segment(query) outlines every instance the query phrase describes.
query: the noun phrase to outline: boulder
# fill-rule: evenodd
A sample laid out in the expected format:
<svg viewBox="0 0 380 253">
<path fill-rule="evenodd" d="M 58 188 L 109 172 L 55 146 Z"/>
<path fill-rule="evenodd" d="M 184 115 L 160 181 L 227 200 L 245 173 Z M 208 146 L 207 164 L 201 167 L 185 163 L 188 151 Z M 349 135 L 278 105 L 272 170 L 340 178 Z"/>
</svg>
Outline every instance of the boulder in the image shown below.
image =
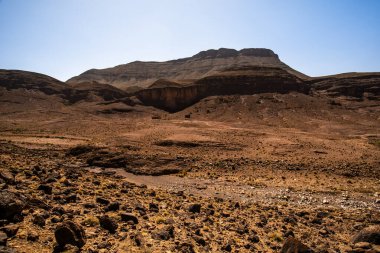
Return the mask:
<svg viewBox="0 0 380 253">
<path fill-rule="evenodd" d="M 194 213 L 199 213 L 201 209 L 201 205 L 199 204 L 192 204 L 188 207 L 188 211 Z"/>
<path fill-rule="evenodd" d="M 118 225 L 115 219 L 108 216 L 109 215 L 106 215 L 98 217 L 99 221 L 101 227 L 107 230 L 111 233 L 115 233 L 118 227 Z"/>
<path fill-rule="evenodd" d="M 66 221 L 59 225 L 58 225 L 55 231 L 55 237 L 57 242 L 60 247 L 63 247 L 67 244 L 73 245 L 78 247 L 80 248 L 84 246 L 86 242 L 84 229 L 78 224 L 74 222 L 70 221 Z"/>
<path fill-rule="evenodd" d="M 127 222 L 131 221 L 135 224 L 138 224 L 138 218 L 134 215 L 130 213 L 121 213 L 120 216 L 122 221 Z"/>
<path fill-rule="evenodd" d="M 13 193 L 6 190 L 4 190 L 0 192 L 0 219 L 5 219 L 9 221 L 14 221 L 19 220 L 19 217 L 21 217 L 21 213 L 23 209 L 25 206 L 24 202 L 20 197 Z"/>
<path fill-rule="evenodd" d="M 174 238 L 174 227 L 172 226 L 167 226 L 169 227 L 165 227 L 157 231 L 152 234 L 152 238 L 158 240 L 168 240 L 172 238 Z"/>
<path fill-rule="evenodd" d="M 313 253 L 314 251 L 297 239 L 296 239 L 293 237 L 288 237 L 285 241 L 283 246 L 281 250 L 281 253 Z"/>
<path fill-rule="evenodd" d="M 363 229 L 353 237 L 352 242 L 353 243 L 355 244 L 361 242 L 366 242 L 371 243 L 376 245 L 380 245 L 380 225 L 372 225 L 374 226 L 370 226 Z"/>
</svg>

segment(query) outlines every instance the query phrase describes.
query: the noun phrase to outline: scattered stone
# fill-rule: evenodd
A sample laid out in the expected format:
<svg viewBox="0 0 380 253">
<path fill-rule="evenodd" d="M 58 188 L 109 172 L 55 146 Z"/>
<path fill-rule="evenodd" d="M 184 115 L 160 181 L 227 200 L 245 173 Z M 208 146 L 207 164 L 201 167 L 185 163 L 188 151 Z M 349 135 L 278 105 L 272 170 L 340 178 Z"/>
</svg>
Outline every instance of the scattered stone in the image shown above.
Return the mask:
<svg viewBox="0 0 380 253">
<path fill-rule="evenodd" d="M 52 208 L 52 207 L 46 203 L 46 202 L 41 199 L 37 198 L 29 198 L 27 202 L 28 202 L 28 205 L 33 207 L 42 209 L 47 210 L 53 209 Z"/>
<path fill-rule="evenodd" d="M 363 229 L 353 237 L 352 241 L 354 244 L 360 242 L 365 242 L 372 243 L 378 245 L 380 245 L 380 225 L 374 225 Z"/>
<path fill-rule="evenodd" d="M 52 194 L 52 186 L 44 184 L 41 184 L 38 188 L 38 190 L 40 190 L 44 192 L 44 193 L 49 195 Z"/>
<path fill-rule="evenodd" d="M 40 226 L 40 227 L 44 227 L 45 225 L 45 217 L 44 219 L 43 215 L 39 214 L 35 214 L 32 219 L 33 224 Z"/>
<path fill-rule="evenodd" d="M 152 233 L 152 238 L 158 240 L 168 240 L 172 238 L 174 238 L 174 227 L 172 226 L 167 226 L 169 227 L 164 227 L 164 228 L 158 231 Z"/>
<path fill-rule="evenodd" d="M 177 252 L 186 253 L 195 253 L 196 251 L 195 252 L 194 247 L 191 243 L 185 242 L 177 246 Z"/>
<path fill-rule="evenodd" d="M 136 246 L 138 246 L 139 247 L 143 245 L 144 241 L 142 234 L 140 233 L 134 234 L 134 233 L 130 235 L 130 238 L 135 242 Z"/>
<path fill-rule="evenodd" d="M 225 244 L 227 245 L 222 246 L 221 250 L 222 249 L 224 251 L 231 252 L 232 251 L 232 247 L 230 243 Z"/>
<path fill-rule="evenodd" d="M 99 249 L 109 249 L 113 246 L 112 245 L 109 241 L 103 241 L 105 242 L 100 242 L 97 247 Z"/>
<path fill-rule="evenodd" d="M 12 237 L 16 235 L 19 229 L 19 226 L 15 225 L 9 225 L 4 227 L 3 226 L 2 230 L 8 237 Z"/>
<path fill-rule="evenodd" d="M 38 233 L 35 231 L 28 231 L 27 238 L 28 241 L 34 241 L 32 242 L 38 241 L 39 237 Z"/>
<path fill-rule="evenodd" d="M 153 203 L 149 203 L 149 210 L 152 212 L 159 212 L 159 208 L 157 204 Z"/>
<path fill-rule="evenodd" d="M 52 208 L 52 212 L 53 214 L 62 215 L 66 212 L 64 208 L 60 206 L 55 206 L 57 207 Z"/>
<path fill-rule="evenodd" d="M 83 228 L 78 224 L 71 221 L 67 221 L 57 226 L 57 227 L 55 231 L 55 237 L 57 242 L 60 247 L 64 247 L 66 244 L 70 244 L 76 246 L 80 248 L 84 246 L 86 242 L 85 237 L 85 232 Z"/>
<path fill-rule="evenodd" d="M 199 204 L 192 204 L 188 207 L 188 211 L 194 213 L 200 213 L 201 207 L 201 205 Z"/>
<path fill-rule="evenodd" d="M 312 250 L 297 239 L 296 239 L 293 237 L 288 237 L 285 241 L 283 246 L 281 250 L 281 253 L 313 253 L 313 250 Z"/>
<path fill-rule="evenodd" d="M 193 236 L 194 241 L 198 243 L 199 245 L 204 246 L 206 245 L 206 241 L 205 240 L 202 236 L 196 235 Z"/>
<path fill-rule="evenodd" d="M 66 203 L 76 203 L 77 201 L 77 196 L 76 194 L 72 194 L 66 197 Z"/>
<path fill-rule="evenodd" d="M 0 174 L 0 179 L 1 179 L 7 184 L 13 184 L 14 182 L 14 178 L 12 174 L 10 172 L 6 171 L 1 171 Z"/>
<path fill-rule="evenodd" d="M 111 211 L 116 211 L 120 209 L 120 203 L 118 202 L 113 202 L 109 204 L 105 209 L 106 212 Z"/>
<path fill-rule="evenodd" d="M 21 217 L 21 213 L 25 205 L 21 198 L 20 198 L 15 194 L 6 190 L 2 190 L 0 193 L 0 219 L 3 219 L 11 221 L 19 220 L 18 217 Z"/>
<path fill-rule="evenodd" d="M 107 230 L 111 233 L 115 233 L 118 227 L 118 225 L 115 219 L 108 216 L 109 215 L 106 215 L 98 217 L 99 221 L 101 227 Z"/>
<path fill-rule="evenodd" d="M 260 238 L 256 235 L 250 235 L 248 238 L 248 240 L 252 242 L 252 243 L 256 243 L 260 242 Z"/>
<path fill-rule="evenodd" d="M 106 199 L 101 197 L 97 197 L 96 200 L 96 202 L 103 205 L 107 205 L 110 204 L 110 201 Z"/>
<path fill-rule="evenodd" d="M 92 203 L 85 203 L 83 204 L 84 208 L 89 209 L 91 209 L 96 208 L 96 204 Z"/>
<path fill-rule="evenodd" d="M 127 222 L 131 221 L 135 224 L 138 224 L 138 218 L 134 215 L 130 213 L 120 213 L 121 220 L 125 222 Z"/>
</svg>

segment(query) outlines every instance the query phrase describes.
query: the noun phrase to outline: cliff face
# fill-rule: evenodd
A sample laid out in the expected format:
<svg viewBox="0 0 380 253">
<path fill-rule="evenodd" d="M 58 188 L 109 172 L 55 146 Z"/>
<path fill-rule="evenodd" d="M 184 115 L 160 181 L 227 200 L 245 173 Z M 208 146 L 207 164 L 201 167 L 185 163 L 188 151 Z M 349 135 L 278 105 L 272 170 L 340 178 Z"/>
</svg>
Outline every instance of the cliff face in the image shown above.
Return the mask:
<svg viewBox="0 0 380 253">
<path fill-rule="evenodd" d="M 252 67 L 246 67 L 244 68 L 236 68 L 225 71 L 215 75 L 206 77 L 197 81 L 192 85 L 180 87 L 149 88 L 138 92 L 137 96 L 144 104 L 149 105 L 172 112 L 181 110 L 191 105 L 208 96 L 225 95 L 232 95 L 236 94 L 243 95 L 248 95 L 267 92 L 286 93 L 293 91 L 305 93 L 309 93 L 309 87 L 302 80 L 280 68 Z"/>
<path fill-rule="evenodd" d="M 372 100 L 380 100 L 380 73 L 343 74 L 334 76 L 317 78 L 306 80 L 300 78 L 280 68 L 266 67 L 261 67 L 243 66 L 241 67 L 234 67 L 200 79 L 196 81 L 191 85 L 183 86 L 176 86 L 172 84 L 165 87 L 162 85 L 152 85 L 150 88 L 142 90 L 136 93 L 138 98 L 145 104 L 169 111 L 174 112 L 181 110 L 209 96 L 228 95 L 250 95 L 260 93 L 283 93 L 296 92 L 313 95 L 320 95 L 330 97 L 336 97 L 340 96 L 349 97 L 359 100 L 367 99 Z"/>
<path fill-rule="evenodd" d="M 273 67 L 282 68 L 300 76 L 305 76 L 297 72 L 282 62 L 274 52 L 268 49 L 244 49 L 239 51 L 232 49 L 221 48 L 217 50 L 211 50 L 203 51 L 191 57 L 164 62 L 142 62 L 138 61 L 106 69 L 95 69 L 89 70 L 76 77 L 71 78 L 66 82 L 71 83 L 94 81 L 101 83 L 106 83 L 125 90 L 133 86 L 148 87 L 160 79 L 167 79 L 182 84 L 186 84 L 191 83 L 195 80 L 218 73 L 226 68 L 244 66 L 250 66 Z"/>
<path fill-rule="evenodd" d="M 346 96 L 361 99 L 380 100 L 380 73 L 347 73 L 334 76 L 322 78 L 316 78 L 310 81 L 309 82 L 311 86 L 315 92 L 324 94 L 331 97 Z"/>
</svg>

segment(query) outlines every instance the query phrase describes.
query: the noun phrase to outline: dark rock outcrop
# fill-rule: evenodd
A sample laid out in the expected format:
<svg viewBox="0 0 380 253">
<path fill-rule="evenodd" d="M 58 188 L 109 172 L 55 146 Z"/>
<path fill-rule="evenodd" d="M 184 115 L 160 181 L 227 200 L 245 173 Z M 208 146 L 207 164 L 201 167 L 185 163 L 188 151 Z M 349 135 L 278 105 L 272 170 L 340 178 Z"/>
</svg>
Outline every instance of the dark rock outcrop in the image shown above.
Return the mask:
<svg viewBox="0 0 380 253">
<path fill-rule="evenodd" d="M 353 243 L 366 242 L 371 243 L 376 245 L 380 245 L 380 225 L 374 225 L 363 229 L 357 234 L 356 234 L 352 240 Z"/>
<path fill-rule="evenodd" d="M 128 213 L 121 213 L 120 216 L 122 221 L 127 222 L 131 221 L 132 222 L 135 224 L 138 224 L 138 219 L 135 215 Z"/>
<path fill-rule="evenodd" d="M 10 221 L 17 221 L 20 219 L 22 210 L 25 206 L 25 202 L 22 198 L 15 194 L 6 190 L 4 190 L 0 192 L 0 219 L 4 219 Z"/>
<path fill-rule="evenodd" d="M 99 221 L 101 227 L 107 230 L 111 233 L 115 233 L 118 227 L 118 225 L 115 219 L 111 217 L 107 216 L 109 215 L 106 215 L 98 217 Z"/>
<path fill-rule="evenodd" d="M 84 229 L 78 224 L 75 223 L 71 221 L 67 221 L 57 226 L 57 227 L 55 231 L 55 237 L 57 242 L 60 247 L 64 247 L 66 244 L 70 244 L 76 246 L 80 248 L 84 246 L 86 242 Z"/>
<path fill-rule="evenodd" d="M 322 78 L 316 78 L 308 82 L 315 92 L 324 94 L 332 97 L 345 96 L 361 99 L 366 98 L 370 100 L 380 100 L 380 73 L 348 73 Z"/>
<path fill-rule="evenodd" d="M 223 95 L 247 95 L 270 92 L 281 93 L 288 93 L 294 91 L 304 93 L 308 93 L 309 89 L 308 85 L 304 84 L 302 80 L 295 76 L 280 68 L 256 67 L 247 66 L 245 67 L 233 68 L 225 70 L 218 74 L 206 77 L 198 80 L 192 85 L 177 87 L 172 86 L 157 88 L 150 88 L 137 92 L 137 96 L 145 105 L 149 105 L 172 112 L 181 110 L 191 105 L 208 96 Z"/>
</svg>

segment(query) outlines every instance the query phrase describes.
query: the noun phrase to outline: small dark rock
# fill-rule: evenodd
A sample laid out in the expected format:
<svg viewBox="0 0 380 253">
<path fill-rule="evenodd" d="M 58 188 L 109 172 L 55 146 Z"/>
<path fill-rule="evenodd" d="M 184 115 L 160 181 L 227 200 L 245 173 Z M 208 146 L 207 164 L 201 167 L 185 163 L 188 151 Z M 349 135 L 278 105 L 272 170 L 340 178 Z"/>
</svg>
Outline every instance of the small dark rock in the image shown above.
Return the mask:
<svg viewBox="0 0 380 253">
<path fill-rule="evenodd" d="M 41 184 L 38 188 L 38 190 L 40 190 L 44 192 L 44 193 L 49 195 L 52 194 L 52 186 L 44 184 Z"/>
<path fill-rule="evenodd" d="M 294 237 L 295 237 L 294 232 L 290 230 L 286 231 L 284 234 L 284 238 L 291 237 L 289 236 Z"/>
<path fill-rule="evenodd" d="M 45 217 L 44 219 L 43 215 L 39 214 L 37 214 L 33 216 L 32 220 L 33 224 L 37 225 L 41 227 L 44 227 L 45 225 Z"/>
<path fill-rule="evenodd" d="M 76 194 L 72 194 L 66 197 L 66 202 L 69 203 L 76 203 L 77 199 L 77 195 Z"/>
<path fill-rule="evenodd" d="M 232 251 L 232 247 L 230 243 L 225 244 L 227 245 L 222 246 L 222 250 L 224 251 L 231 252 Z"/>
<path fill-rule="evenodd" d="M 136 233 L 138 234 L 131 234 L 130 237 L 135 243 L 137 247 L 138 246 L 139 247 L 143 245 L 144 241 L 143 236 L 142 237 L 141 233 Z"/>
<path fill-rule="evenodd" d="M 57 206 L 53 208 L 52 211 L 53 214 L 62 215 L 66 212 L 64 208 L 60 206 Z"/>
<path fill-rule="evenodd" d="M 366 242 L 371 243 L 376 245 L 380 245 L 380 225 L 372 225 L 374 226 L 370 226 L 363 229 L 353 237 L 352 242 L 355 243 L 362 242 Z"/>
<path fill-rule="evenodd" d="M 100 242 L 97 247 L 99 249 L 109 249 L 113 246 L 112 245 L 111 243 L 107 241 L 102 241 L 104 242 Z"/>
<path fill-rule="evenodd" d="M 84 208 L 89 209 L 91 209 L 96 208 L 96 204 L 92 203 L 85 203 L 83 204 Z"/>
<path fill-rule="evenodd" d="M 37 198 L 29 198 L 27 202 L 28 202 L 28 205 L 33 207 L 40 208 L 46 210 L 50 210 L 52 207 L 45 202 L 41 199 Z"/>
<path fill-rule="evenodd" d="M 55 231 L 55 237 L 57 242 L 60 247 L 64 247 L 66 244 L 70 244 L 76 246 L 80 248 L 84 246 L 86 242 L 85 237 L 85 232 L 83 228 L 78 224 L 71 221 L 67 221 L 57 226 L 57 227 Z"/>
<path fill-rule="evenodd" d="M 25 205 L 24 206 L 24 201 L 15 194 L 6 190 L 4 190 L 0 192 L 0 219 L 6 219 L 4 220 L 14 221 L 15 216 L 21 216 L 21 213 Z"/>
<path fill-rule="evenodd" d="M 288 237 L 285 241 L 281 250 L 281 253 L 313 253 L 313 250 L 312 250 L 301 242 L 293 237 Z"/>
<path fill-rule="evenodd" d="M 153 212 L 159 212 L 159 208 L 157 204 L 153 203 L 150 203 L 149 206 L 149 210 Z"/>
<path fill-rule="evenodd" d="M 316 216 L 317 218 L 321 218 L 321 219 L 329 216 L 330 214 L 329 213 L 324 211 L 319 211 L 321 212 L 318 212 Z"/>
<path fill-rule="evenodd" d="M 7 184 L 13 184 L 14 182 L 14 178 L 12 174 L 10 172 L 6 171 L 1 171 L 0 174 L 0 179 L 1 179 Z"/>
<path fill-rule="evenodd" d="M 186 253 L 195 253 L 194 247 L 191 243 L 185 242 L 183 243 L 182 243 L 176 247 L 177 251 L 177 252 Z"/>
<path fill-rule="evenodd" d="M 111 211 L 116 211 L 120 209 L 120 203 L 118 202 L 113 202 L 109 204 L 105 209 L 106 212 Z"/>
<path fill-rule="evenodd" d="M 101 197 L 97 197 L 96 200 L 96 202 L 103 205 L 107 205 L 110 204 L 110 201 L 106 199 Z"/>
<path fill-rule="evenodd" d="M 54 223 L 62 222 L 64 220 L 62 219 L 64 218 L 55 216 L 51 218 L 51 222 Z"/>
<path fill-rule="evenodd" d="M 204 246 L 206 245 L 206 241 L 205 240 L 202 236 L 196 235 L 193 236 L 194 241 L 196 241 L 199 245 Z"/>
<path fill-rule="evenodd" d="M 38 233 L 34 231 L 29 231 L 27 235 L 27 240 L 30 241 L 34 241 L 32 242 L 38 241 L 39 237 Z"/>
<path fill-rule="evenodd" d="M 200 213 L 201 207 L 201 205 L 199 204 L 192 204 L 188 207 L 188 211 L 194 213 Z"/>
<path fill-rule="evenodd" d="M 107 230 L 111 233 L 115 233 L 118 227 L 118 225 L 115 219 L 108 216 L 109 215 L 106 215 L 98 217 L 99 221 L 101 227 Z"/>
<path fill-rule="evenodd" d="M 169 226 L 155 232 L 152 234 L 152 238 L 158 240 L 168 240 L 172 238 L 174 238 L 174 228 L 173 226 Z"/>
<path fill-rule="evenodd" d="M 254 243 L 256 243 L 260 242 L 260 240 L 258 236 L 256 235 L 250 235 L 248 238 L 248 240 Z"/>
<path fill-rule="evenodd" d="M 55 182 L 59 179 L 61 178 L 60 174 L 56 172 L 52 172 L 54 173 L 50 173 L 48 177 L 44 180 L 44 183 L 51 183 Z"/>
<path fill-rule="evenodd" d="M 4 227 L 3 226 L 2 230 L 8 237 L 12 237 L 16 235 L 19 229 L 19 226 L 15 225 L 9 225 Z"/>
<path fill-rule="evenodd" d="M 130 213 L 121 213 L 120 216 L 122 221 L 127 222 L 131 221 L 135 224 L 138 224 L 138 218 L 134 215 Z"/>
</svg>

